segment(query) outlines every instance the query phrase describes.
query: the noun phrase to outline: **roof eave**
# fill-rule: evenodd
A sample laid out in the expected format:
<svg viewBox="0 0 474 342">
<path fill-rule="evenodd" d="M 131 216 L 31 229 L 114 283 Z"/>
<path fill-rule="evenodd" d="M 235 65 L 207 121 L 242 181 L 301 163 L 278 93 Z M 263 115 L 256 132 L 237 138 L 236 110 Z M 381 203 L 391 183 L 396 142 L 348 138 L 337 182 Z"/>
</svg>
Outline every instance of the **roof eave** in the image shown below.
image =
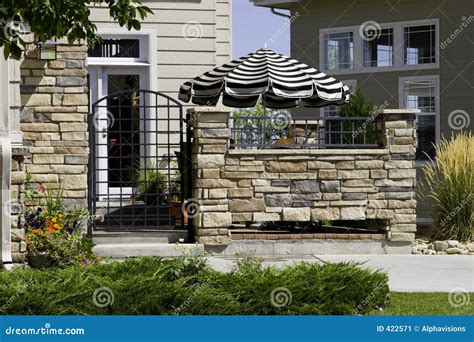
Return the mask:
<svg viewBox="0 0 474 342">
<path fill-rule="evenodd" d="M 292 4 L 296 4 L 300 1 L 298 0 L 249 0 L 249 1 L 254 3 L 255 6 L 272 8 L 285 9 L 289 10 Z"/>
</svg>

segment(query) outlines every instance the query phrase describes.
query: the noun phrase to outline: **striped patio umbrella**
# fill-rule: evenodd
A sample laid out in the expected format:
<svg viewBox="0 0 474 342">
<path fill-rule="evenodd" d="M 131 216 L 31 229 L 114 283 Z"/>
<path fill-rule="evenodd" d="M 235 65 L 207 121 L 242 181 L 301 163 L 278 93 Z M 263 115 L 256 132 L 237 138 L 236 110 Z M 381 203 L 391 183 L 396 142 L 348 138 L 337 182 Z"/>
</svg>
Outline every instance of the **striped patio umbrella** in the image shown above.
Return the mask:
<svg viewBox="0 0 474 342">
<path fill-rule="evenodd" d="M 294 59 L 284 56 L 266 48 L 262 48 L 257 51 L 213 69 L 181 85 L 179 93 L 179 99 L 185 102 L 191 101 L 197 105 L 215 106 L 223 93 L 223 105 L 240 108 L 253 107 L 261 95 L 264 106 L 270 108 L 289 108 L 296 107 L 302 104 L 307 107 L 319 107 L 344 104 L 349 101 L 349 89 L 341 82 L 309 66 Z"/>
</svg>

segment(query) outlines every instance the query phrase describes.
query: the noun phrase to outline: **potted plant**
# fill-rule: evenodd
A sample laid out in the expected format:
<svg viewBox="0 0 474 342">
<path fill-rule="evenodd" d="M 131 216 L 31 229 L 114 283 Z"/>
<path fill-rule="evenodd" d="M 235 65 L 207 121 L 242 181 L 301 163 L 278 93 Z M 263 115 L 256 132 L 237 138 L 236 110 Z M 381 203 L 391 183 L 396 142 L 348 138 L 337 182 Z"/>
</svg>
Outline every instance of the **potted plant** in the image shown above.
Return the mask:
<svg viewBox="0 0 474 342">
<path fill-rule="evenodd" d="M 168 199 L 171 209 L 171 213 L 175 218 L 177 224 L 188 224 L 188 216 L 186 211 L 182 209 L 181 192 L 181 175 L 178 170 L 174 176 L 170 178 L 168 189 Z"/>
<path fill-rule="evenodd" d="M 25 215 L 24 219 L 25 237 L 25 241 L 27 245 L 27 258 L 30 266 L 34 268 L 42 268 L 56 266 L 63 267 L 75 264 L 84 265 L 97 258 L 92 251 L 93 244 L 89 239 L 83 236 L 83 225 L 88 221 L 92 219 L 92 215 L 85 209 L 81 208 L 74 210 L 64 210 L 62 204 L 62 189 L 56 195 L 44 185 L 40 185 L 33 194 L 45 193 L 45 205 L 29 211 Z"/>
<path fill-rule="evenodd" d="M 166 176 L 157 170 L 153 162 L 147 162 L 144 168 L 138 168 L 137 180 L 138 184 L 137 185 L 138 191 L 137 198 L 143 201 L 146 205 L 151 206 L 164 203 L 166 199 Z"/>
</svg>

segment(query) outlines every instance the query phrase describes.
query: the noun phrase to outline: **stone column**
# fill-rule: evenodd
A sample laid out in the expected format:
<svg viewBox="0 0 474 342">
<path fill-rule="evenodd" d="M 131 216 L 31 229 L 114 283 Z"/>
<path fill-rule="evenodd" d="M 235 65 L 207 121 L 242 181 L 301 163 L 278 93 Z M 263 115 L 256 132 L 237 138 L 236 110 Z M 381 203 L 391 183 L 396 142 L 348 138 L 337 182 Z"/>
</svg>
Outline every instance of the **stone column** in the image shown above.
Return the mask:
<svg viewBox="0 0 474 342">
<path fill-rule="evenodd" d="M 225 163 L 225 156 L 229 147 L 231 132 L 229 126 L 229 110 L 219 108 L 201 107 L 187 110 L 191 115 L 191 123 L 193 127 L 194 140 L 192 158 L 194 177 L 193 199 L 188 201 L 196 201 L 195 205 L 199 205 L 199 212 L 193 219 L 197 242 L 207 245 L 227 245 L 230 241 L 229 231 L 232 221 L 232 217 L 228 207 L 228 188 L 237 188 L 237 182 L 221 178 L 221 173 Z"/>
<path fill-rule="evenodd" d="M 27 186 L 34 189 L 38 184 L 45 183 L 51 189 L 63 188 L 64 204 L 70 207 L 87 207 L 87 169 L 89 149 L 87 120 L 89 111 L 88 104 L 87 71 L 86 61 L 87 55 L 87 47 L 83 45 L 71 45 L 60 43 L 57 47 L 57 59 L 48 61 L 38 59 L 38 53 L 33 45 L 26 53 L 20 65 L 21 71 L 21 102 L 22 108 L 20 114 L 24 145 L 28 147 L 28 153 L 26 167 L 29 177 Z M 29 199 L 26 204 L 30 206 L 38 205 L 42 199 L 42 195 L 36 198 Z"/>
<path fill-rule="evenodd" d="M 384 198 L 388 209 L 393 211 L 393 216 L 388 221 L 388 238 L 390 242 L 395 242 L 399 244 L 412 243 L 414 239 L 416 230 L 416 194 L 415 190 L 416 182 L 416 132 L 415 121 L 416 115 L 420 111 L 413 109 L 385 109 L 379 116 L 377 127 L 379 134 L 379 144 L 383 147 L 389 149 L 389 160 L 385 161 L 384 168 L 387 172 L 386 178 L 382 180 L 383 184 L 379 184 L 379 191 L 384 193 Z"/>
</svg>

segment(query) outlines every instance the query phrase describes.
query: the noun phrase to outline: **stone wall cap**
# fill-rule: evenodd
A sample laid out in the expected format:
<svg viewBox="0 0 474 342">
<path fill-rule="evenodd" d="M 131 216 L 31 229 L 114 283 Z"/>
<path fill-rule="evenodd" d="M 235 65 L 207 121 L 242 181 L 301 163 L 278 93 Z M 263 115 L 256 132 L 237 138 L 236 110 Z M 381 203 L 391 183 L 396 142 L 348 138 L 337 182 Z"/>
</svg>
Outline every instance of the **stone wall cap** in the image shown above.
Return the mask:
<svg viewBox="0 0 474 342">
<path fill-rule="evenodd" d="M 303 155 L 301 156 L 308 155 L 374 155 L 389 154 L 389 149 L 380 149 L 376 148 L 374 149 L 264 149 L 260 150 L 250 149 L 237 149 L 229 150 L 228 153 L 230 155 Z"/>
<path fill-rule="evenodd" d="M 417 109 L 383 109 L 381 113 L 382 114 L 417 114 L 421 112 L 421 110 Z"/>
<path fill-rule="evenodd" d="M 187 113 L 208 112 L 208 113 L 217 112 L 226 112 L 228 113 L 232 111 L 232 108 L 221 105 L 213 107 L 209 106 L 193 107 L 191 107 L 187 109 Z"/>
</svg>

